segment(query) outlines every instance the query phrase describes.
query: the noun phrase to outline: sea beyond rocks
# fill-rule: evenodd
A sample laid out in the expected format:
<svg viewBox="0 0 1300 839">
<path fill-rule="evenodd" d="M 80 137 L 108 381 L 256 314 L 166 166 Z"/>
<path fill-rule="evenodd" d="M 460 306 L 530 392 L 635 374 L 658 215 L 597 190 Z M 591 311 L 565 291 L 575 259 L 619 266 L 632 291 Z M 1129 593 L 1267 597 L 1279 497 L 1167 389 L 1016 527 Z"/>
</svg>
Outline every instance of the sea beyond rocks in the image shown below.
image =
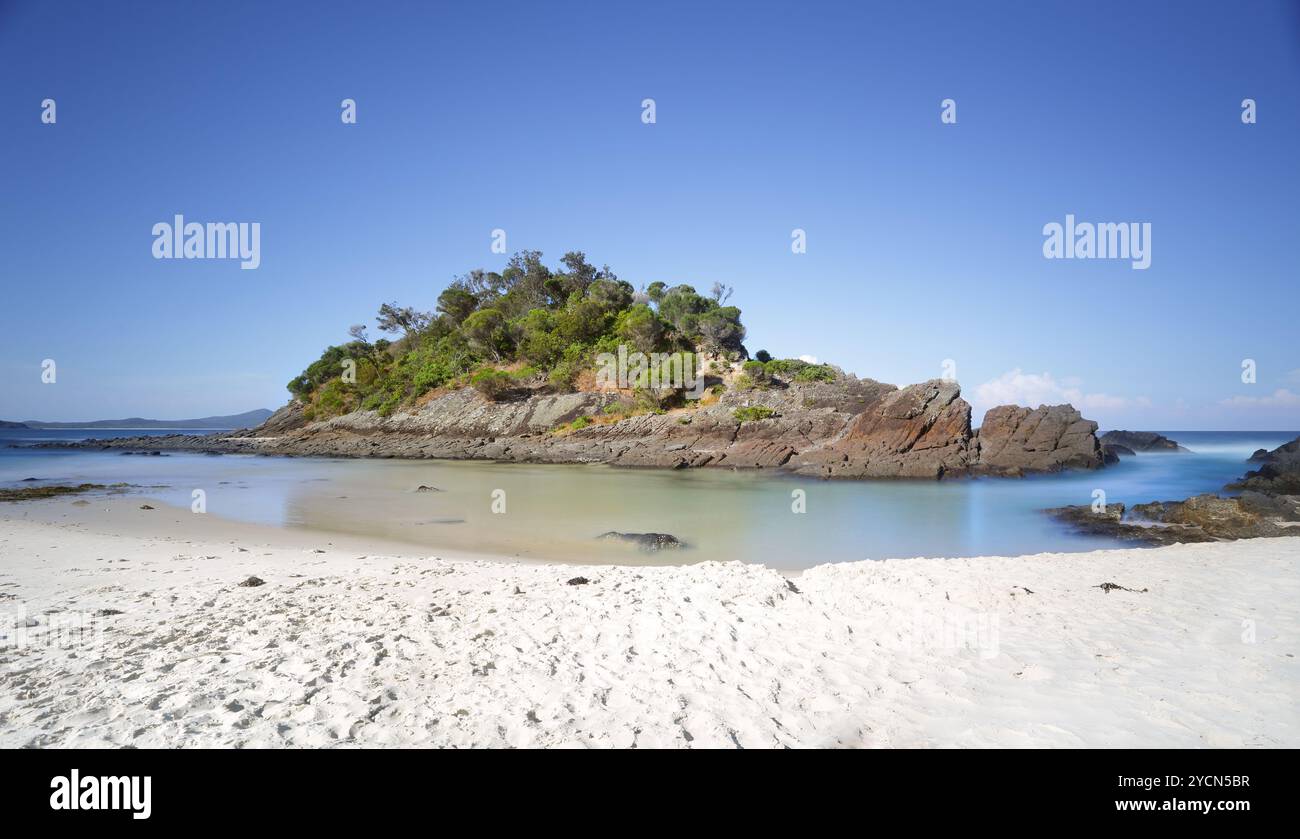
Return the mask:
<svg viewBox="0 0 1300 839">
<path fill-rule="evenodd" d="M 1097 469 L 1105 464 L 1095 424 L 1069 405 L 1027 407 L 1001 406 L 988 410 L 981 428 L 973 429 L 971 411 L 956 382 L 937 379 L 902 387 L 840 373 L 833 382 L 773 379 L 767 388 L 729 391 L 682 408 L 609 420 L 601 412 L 621 396 L 618 392 L 590 390 L 571 393 L 528 392 L 493 401 L 470 387 L 437 393 L 417 407 L 387 416 L 364 410 L 310 422 L 300 401 L 290 402 L 255 429 L 212 435 L 173 435 L 49 444 L 53 447 L 165 450 L 300 456 L 475 459 L 539 463 L 602 463 L 630 467 L 776 469 L 821 478 L 937 478 L 968 476 L 1014 476 L 1067 469 Z"/>
</svg>

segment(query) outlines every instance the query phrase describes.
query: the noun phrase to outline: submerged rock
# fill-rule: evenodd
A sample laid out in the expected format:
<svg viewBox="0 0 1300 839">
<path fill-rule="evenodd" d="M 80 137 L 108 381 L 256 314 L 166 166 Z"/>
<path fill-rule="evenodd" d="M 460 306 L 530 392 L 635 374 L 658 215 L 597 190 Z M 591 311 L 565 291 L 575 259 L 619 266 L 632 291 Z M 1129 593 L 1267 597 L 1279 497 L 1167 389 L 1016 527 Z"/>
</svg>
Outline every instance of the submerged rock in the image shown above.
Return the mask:
<svg viewBox="0 0 1300 839">
<path fill-rule="evenodd" d="M 13 502 L 49 498 L 62 495 L 82 493 L 97 490 L 108 489 L 106 485 L 87 483 L 76 485 L 52 485 L 25 487 L 16 489 L 0 489 L 0 502 Z"/>
<path fill-rule="evenodd" d="M 679 549 L 685 547 L 685 544 L 670 534 L 658 533 L 626 533 L 610 531 L 596 537 L 602 539 L 613 539 L 628 542 L 636 545 L 643 551 L 653 552 L 665 549 Z"/>
<path fill-rule="evenodd" d="M 255 576 L 251 576 L 238 584 L 239 587 L 256 587 L 264 585 L 265 581 Z"/>
</svg>

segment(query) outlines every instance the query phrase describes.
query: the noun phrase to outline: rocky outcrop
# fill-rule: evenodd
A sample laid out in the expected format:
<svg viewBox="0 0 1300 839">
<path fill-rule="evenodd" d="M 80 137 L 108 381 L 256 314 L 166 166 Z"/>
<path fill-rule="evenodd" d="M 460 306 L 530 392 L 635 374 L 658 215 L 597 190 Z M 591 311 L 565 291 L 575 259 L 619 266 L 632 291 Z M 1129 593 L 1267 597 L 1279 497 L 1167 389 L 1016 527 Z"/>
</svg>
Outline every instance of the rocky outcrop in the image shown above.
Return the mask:
<svg viewBox="0 0 1300 839">
<path fill-rule="evenodd" d="M 1102 448 L 1103 456 L 1107 465 L 1117 463 L 1121 457 L 1128 457 L 1137 455 L 1134 451 L 1125 446 L 1118 444 L 1109 444 L 1102 442 Z"/>
<path fill-rule="evenodd" d="M 1272 495 L 1289 494 L 1300 495 L 1300 437 L 1263 455 L 1257 452 L 1251 458 L 1251 462 L 1260 464 L 1260 468 L 1247 473 L 1238 481 L 1227 486 L 1228 490 L 1254 490 Z"/>
<path fill-rule="evenodd" d="M 1125 521 L 1125 505 L 1121 503 L 1112 503 L 1096 509 L 1086 505 L 1080 505 L 1048 509 L 1043 511 L 1070 526 L 1075 532 L 1097 536 L 1103 536 L 1136 545 L 1163 545 L 1184 542 L 1198 542 L 1215 541 L 1214 537 L 1200 530 L 1180 525 L 1174 525 L 1157 527 L 1131 520 Z"/>
<path fill-rule="evenodd" d="M 604 409 L 621 396 L 612 392 L 540 393 L 494 402 L 467 388 L 435 395 L 415 409 L 385 417 L 373 411 L 359 411 L 323 421 L 308 421 L 301 404 L 286 405 L 256 429 L 229 434 L 87 441 L 84 446 L 308 456 L 477 459 L 548 463 L 604 463 L 628 467 L 780 469 L 823 478 L 937 478 L 977 474 L 1010 475 L 1103 465 L 1093 423 L 1068 406 L 993 409 L 978 434 L 971 429 L 971 410 L 955 382 L 935 380 L 904 387 L 843 375 L 833 382 L 773 381 L 769 387 L 727 390 L 715 403 L 607 420 Z M 742 408 L 763 408 L 767 418 L 738 420 L 735 412 Z M 578 417 L 588 418 L 582 428 L 572 425 Z"/>
<path fill-rule="evenodd" d="M 989 410 L 977 435 L 977 455 L 974 459 L 975 471 L 985 474 L 1017 476 L 1032 472 L 1053 472 L 1068 468 L 1083 469 L 1097 469 L 1105 463 L 1096 435 L 1097 423 L 1082 418 L 1079 412 L 1068 404 L 1031 409 L 1017 406 L 1002 406 Z"/>
<path fill-rule="evenodd" d="M 971 411 L 969 404 L 960 398 L 960 390 L 956 383 L 933 380 L 887 393 L 875 403 L 855 416 L 840 434 L 820 445 L 815 445 L 800 454 L 790 466 L 796 473 L 823 477 L 896 477 L 929 478 L 966 474 L 970 471 Z"/>
<path fill-rule="evenodd" d="M 1103 446 L 1109 445 L 1127 448 L 1131 453 L 1148 452 L 1185 452 L 1190 451 L 1175 441 L 1154 432 L 1139 432 L 1120 430 L 1113 430 L 1106 433 L 1099 439 Z"/>
<path fill-rule="evenodd" d="M 1204 534 L 1213 539 L 1235 539 L 1272 536 L 1300 535 L 1300 531 L 1286 525 L 1292 522 L 1300 522 L 1300 505 L 1257 493 L 1250 493 L 1234 498 L 1223 498 L 1213 494 L 1198 495 L 1183 501 L 1155 503 L 1134 505 L 1133 512 L 1139 519 L 1187 529 Z"/>
<path fill-rule="evenodd" d="M 1134 505 L 1126 514 L 1123 505 L 1113 503 L 1098 511 L 1086 506 L 1056 508 L 1044 511 L 1081 532 L 1153 545 L 1280 536 L 1300 536 L 1300 437 L 1259 458 L 1257 453 L 1250 460 L 1264 464 L 1224 489 L 1242 491 L 1233 498 L 1204 493 L 1181 501 L 1165 501 Z"/>
</svg>

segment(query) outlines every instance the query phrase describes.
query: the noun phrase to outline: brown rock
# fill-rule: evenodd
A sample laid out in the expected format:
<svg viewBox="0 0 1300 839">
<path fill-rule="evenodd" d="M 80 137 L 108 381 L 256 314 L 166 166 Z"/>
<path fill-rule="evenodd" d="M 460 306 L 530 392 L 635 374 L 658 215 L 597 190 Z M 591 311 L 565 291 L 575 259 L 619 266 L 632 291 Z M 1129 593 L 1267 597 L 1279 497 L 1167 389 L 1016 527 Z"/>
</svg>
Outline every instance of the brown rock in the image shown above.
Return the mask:
<svg viewBox="0 0 1300 839">
<path fill-rule="evenodd" d="M 903 388 L 845 375 L 832 382 L 773 381 L 769 387 L 728 391 L 714 404 L 629 417 L 617 422 L 597 422 L 555 434 L 579 416 L 600 417 L 619 394 L 596 392 L 553 394 L 539 390 L 527 397 L 493 404 L 469 388 L 437 395 L 415 408 L 386 417 L 364 410 L 322 421 L 306 422 L 300 405 L 285 406 L 258 429 L 230 434 L 149 437 L 148 444 L 162 449 L 306 456 L 476 459 L 540 463 L 603 463 L 628 467 L 783 469 L 810 476 L 844 478 L 937 478 L 970 474 L 1015 475 L 1073 467 L 1096 468 L 1103 463 L 1093 424 L 1068 406 L 1036 409 L 1005 407 L 991 410 L 978 437 L 971 431 L 971 410 L 956 383 L 937 379 Z M 761 406 L 774 412 L 770 418 L 742 423 L 735 418 L 736 409 Z M 129 448 L 139 440 L 94 441 L 96 448 Z"/>
<path fill-rule="evenodd" d="M 1017 406 L 1001 406 L 989 410 L 978 433 L 978 456 L 973 471 L 982 474 L 1019 476 L 1030 472 L 1055 472 L 1066 468 L 1097 469 L 1104 465 L 1103 455 L 1096 435 L 1097 423 L 1082 418 L 1078 411 L 1068 404 L 1030 409 Z"/>
</svg>

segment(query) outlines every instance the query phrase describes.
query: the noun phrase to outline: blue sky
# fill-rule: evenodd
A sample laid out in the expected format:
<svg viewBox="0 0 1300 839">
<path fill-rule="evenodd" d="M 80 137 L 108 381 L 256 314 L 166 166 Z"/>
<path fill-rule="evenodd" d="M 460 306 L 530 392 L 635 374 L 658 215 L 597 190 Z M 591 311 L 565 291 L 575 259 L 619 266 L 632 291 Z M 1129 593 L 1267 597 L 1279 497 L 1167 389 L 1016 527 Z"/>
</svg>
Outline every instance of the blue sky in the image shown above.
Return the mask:
<svg viewBox="0 0 1300 839">
<path fill-rule="evenodd" d="M 432 309 L 438 290 L 469 267 L 501 268 L 507 258 L 490 252 L 492 229 L 505 229 L 509 250 L 540 249 L 552 263 L 574 248 L 633 283 L 733 284 L 753 350 L 819 357 L 859 375 L 902 384 L 937 377 L 950 358 L 977 418 L 996 401 L 1072 401 L 1106 428 L 1300 429 L 1300 346 L 1295 327 L 1300 178 L 1300 13 L 1295 2 L 1245 2 L 584 4 L 0 3 L 0 224 L 4 246 L 0 344 L 0 418 L 70 420 L 136 415 L 177 418 L 279 406 L 287 380 L 386 300 Z M 261 268 L 242 271 L 234 261 L 152 259 L 152 226 L 178 212 L 189 220 L 261 222 Z M 1042 226 L 1070 214 L 1094 222 L 1151 222 L 1152 267 L 1137 272 L 1125 261 L 1044 259 Z M 357 125 L 340 123 L 341 99 L 358 101 Z M 1241 123 L 1241 99 L 1258 101 L 1258 124 Z M 807 254 L 790 253 L 792 229 L 807 230 Z M 957 101 L 957 124 L 940 123 L 942 99 Z M 57 384 L 40 382 L 44 358 L 58 362 Z M 41 124 L 41 102 L 57 101 L 57 124 Z M 657 123 L 641 123 L 641 101 L 656 99 Z M 1257 362 L 1256 383 L 1241 382 L 1243 359 Z"/>
</svg>

